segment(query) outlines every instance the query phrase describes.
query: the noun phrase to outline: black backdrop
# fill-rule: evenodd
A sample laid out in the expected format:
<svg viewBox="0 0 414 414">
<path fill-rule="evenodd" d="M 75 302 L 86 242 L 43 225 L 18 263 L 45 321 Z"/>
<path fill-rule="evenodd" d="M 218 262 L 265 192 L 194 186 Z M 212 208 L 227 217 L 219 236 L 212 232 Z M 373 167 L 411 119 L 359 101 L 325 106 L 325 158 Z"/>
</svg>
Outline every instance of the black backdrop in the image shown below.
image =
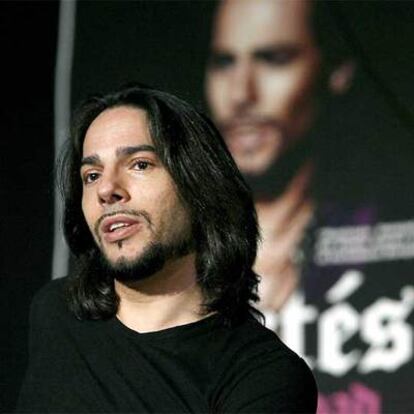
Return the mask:
<svg viewBox="0 0 414 414">
<path fill-rule="evenodd" d="M 1 203 L 0 232 L 1 236 L 0 313 L 1 338 L 0 345 L 0 410 L 7 412 L 12 410 L 26 363 L 27 354 L 26 343 L 29 304 L 34 292 L 50 278 L 51 256 L 53 237 L 53 160 L 54 154 L 53 131 L 53 88 L 59 2 L 2 2 L 0 6 L 1 24 L 1 118 L 0 127 L 1 145 Z"/>
</svg>

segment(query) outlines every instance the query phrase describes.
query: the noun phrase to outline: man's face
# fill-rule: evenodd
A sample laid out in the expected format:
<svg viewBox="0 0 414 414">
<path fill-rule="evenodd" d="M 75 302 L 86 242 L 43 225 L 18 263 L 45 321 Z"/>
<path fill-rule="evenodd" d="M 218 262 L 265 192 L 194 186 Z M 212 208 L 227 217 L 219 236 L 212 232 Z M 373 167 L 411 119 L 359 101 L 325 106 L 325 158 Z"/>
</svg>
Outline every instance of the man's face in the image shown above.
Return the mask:
<svg viewBox="0 0 414 414">
<path fill-rule="evenodd" d="M 178 197 L 171 177 L 157 156 L 149 131 L 146 113 L 142 110 L 127 106 L 122 106 L 105 110 L 94 120 L 87 131 L 84 141 L 81 174 L 83 184 L 82 209 L 89 228 L 98 246 L 111 266 L 134 266 L 141 261 L 152 259 L 161 251 L 171 251 L 180 250 L 178 246 L 188 245 L 191 238 L 191 229 L 189 217 Z"/>
<path fill-rule="evenodd" d="M 306 0 L 225 0 L 219 6 L 211 47 L 211 56 L 206 79 L 206 92 L 213 117 L 217 123 L 236 162 L 243 173 L 250 175 L 262 175 L 290 149 L 303 138 L 310 128 L 315 117 L 321 57 L 311 32 L 311 2 Z"/>
</svg>

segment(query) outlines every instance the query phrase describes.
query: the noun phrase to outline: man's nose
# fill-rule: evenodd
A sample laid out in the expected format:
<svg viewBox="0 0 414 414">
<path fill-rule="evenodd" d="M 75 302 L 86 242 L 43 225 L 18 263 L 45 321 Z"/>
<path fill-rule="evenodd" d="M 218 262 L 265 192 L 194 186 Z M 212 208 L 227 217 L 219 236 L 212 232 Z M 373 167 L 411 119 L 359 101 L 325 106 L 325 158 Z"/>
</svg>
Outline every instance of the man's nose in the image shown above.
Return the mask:
<svg viewBox="0 0 414 414">
<path fill-rule="evenodd" d="M 110 173 L 104 174 L 102 175 L 98 184 L 98 189 L 97 193 L 100 205 L 108 205 L 113 204 L 119 202 L 124 202 L 128 201 L 130 197 L 125 185 L 115 171 Z"/>
<path fill-rule="evenodd" d="M 235 67 L 233 72 L 231 88 L 230 93 L 231 98 L 231 102 L 234 108 L 239 110 L 252 104 L 256 101 L 257 97 L 257 92 L 255 76 L 254 69 L 251 62 L 246 61 L 244 62 L 239 62 Z"/>
</svg>

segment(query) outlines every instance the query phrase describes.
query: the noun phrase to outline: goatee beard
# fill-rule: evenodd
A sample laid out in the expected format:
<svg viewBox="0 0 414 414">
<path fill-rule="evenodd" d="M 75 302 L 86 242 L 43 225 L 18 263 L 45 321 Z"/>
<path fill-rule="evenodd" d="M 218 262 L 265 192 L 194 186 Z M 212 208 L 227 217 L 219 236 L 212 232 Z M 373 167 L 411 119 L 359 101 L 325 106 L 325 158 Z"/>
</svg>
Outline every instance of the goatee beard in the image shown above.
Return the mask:
<svg viewBox="0 0 414 414">
<path fill-rule="evenodd" d="M 251 189 L 255 199 L 271 199 L 279 197 L 286 189 L 286 187 L 304 163 L 314 155 L 313 140 L 309 139 L 305 139 L 289 151 L 280 159 L 273 163 L 267 170 L 260 174 L 242 174 Z"/>
<path fill-rule="evenodd" d="M 162 269 L 168 260 L 180 258 L 190 253 L 194 250 L 192 241 L 189 239 L 169 243 L 153 242 L 148 245 L 140 255 L 133 259 L 128 259 L 122 255 L 116 262 L 112 262 L 100 251 L 98 251 L 94 269 L 98 274 L 105 275 L 106 280 L 116 280 L 124 283 L 140 281 L 150 277 Z"/>
</svg>

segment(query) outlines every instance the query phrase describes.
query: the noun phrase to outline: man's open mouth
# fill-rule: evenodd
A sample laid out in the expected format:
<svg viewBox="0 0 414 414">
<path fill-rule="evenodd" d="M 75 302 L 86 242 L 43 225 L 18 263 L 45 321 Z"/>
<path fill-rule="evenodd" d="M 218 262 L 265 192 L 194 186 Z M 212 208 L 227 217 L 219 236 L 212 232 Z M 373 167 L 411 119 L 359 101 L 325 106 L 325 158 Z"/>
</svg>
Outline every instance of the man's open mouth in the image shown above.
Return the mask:
<svg viewBox="0 0 414 414">
<path fill-rule="evenodd" d="M 111 243 L 119 241 L 129 237 L 138 232 L 141 227 L 140 221 L 135 218 L 130 217 L 126 216 L 112 216 L 114 217 L 109 217 L 102 222 L 101 227 L 101 233 L 104 240 Z"/>
</svg>

